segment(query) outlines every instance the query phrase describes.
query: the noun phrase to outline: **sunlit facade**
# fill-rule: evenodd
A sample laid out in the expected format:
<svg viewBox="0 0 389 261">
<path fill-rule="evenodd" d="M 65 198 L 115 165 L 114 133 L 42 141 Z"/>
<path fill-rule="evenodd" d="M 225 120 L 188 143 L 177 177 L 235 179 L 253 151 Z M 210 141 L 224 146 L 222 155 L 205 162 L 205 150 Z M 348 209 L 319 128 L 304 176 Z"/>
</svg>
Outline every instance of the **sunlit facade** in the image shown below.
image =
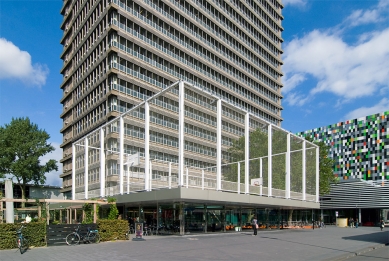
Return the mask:
<svg viewBox="0 0 389 261">
<path fill-rule="evenodd" d="M 162 1 L 102 0 L 64 0 L 61 12 L 64 18 L 60 28 L 64 31 L 61 43 L 64 47 L 61 56 L 63 60 L 62 105 L 63 133 L 63 158 L 61 162 L 63 166 L 63 192 L 69 196 L 72 188 L 72 143 L 82 137 L 179 80 L 183 80 L 259 117 L 279 127 L 282 120 L 281 113 L 281 80 L 282 6 L 281 1 L 182 1 L 170 0 Z M 196 155 L 185 158 L 185 165 L 200 167 L 212 166 L 216 149 L 206 144 L 216 137 L 212 124 L 200 130 L 195 122 L 185 126 L 185 132 L 194 134 L 193 139 L 185 144 L 185 149 Z M 149 115 L 152 121 L 174 126 L 178 124 L 178 119 L 172 118 L 165 108 L 174 107 L 175 102 L 167 98 L 162 102 L 165 109 Z M 228 147 L 243 132 L 236 120 L 223 122 L 223 130 L 227 130 L 222 137 L 223 146 Z M 192 114 L 196 121 L 213 121 L 206 114 L 201 104 L 185 107 L 186 113 Z M 177 155 L 165 150 L 151 148 L 150 155 L 151 159 L 177 161 Z M 177 137 L 166 132 L 162 135 L 151 132 L 150 140 L 161 139 L 170 144 L 177 143 Z M 125 151 L 143 153 L 143 142 L 134 142 L 125 146 Z M 129 131 L 140 140 L 142 131 L 134 125 Z M 117 173 L 117 165 L 109 163 L 107 167 L 107 173 Z M 188 93 L 192 99 L 197 100 L 196 93 Z M 228 161 L 228 154 L 224 153 L 222 157 Z M 228 109 L 224 113 L 230 113 Z"/>
</svg>

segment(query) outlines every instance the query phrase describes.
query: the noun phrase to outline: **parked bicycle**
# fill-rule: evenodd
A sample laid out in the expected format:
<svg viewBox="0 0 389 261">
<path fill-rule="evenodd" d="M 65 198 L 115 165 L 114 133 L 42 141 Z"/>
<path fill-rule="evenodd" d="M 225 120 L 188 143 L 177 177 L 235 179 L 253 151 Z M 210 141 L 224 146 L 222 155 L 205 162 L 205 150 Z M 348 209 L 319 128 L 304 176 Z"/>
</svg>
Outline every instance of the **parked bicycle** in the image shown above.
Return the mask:
<svg viewBox="0 0 389 261">
<path fill-rule="evenodd" d="M 22 229 L 26 227 L 22 226 L 16 231 L 17 237 L 17 245 L 19 249 L 21 254 L 25 253 L 27 250 L 29 246 L 28 244 L 28 240 L 23 236 Z"/>
<path fill-rule="evenodd" d="M 91 230 L 88 226 L 88 230 L 86 234 L 85 235 L 81 235 L 80 232 L 80 226 L 78 226 L 75 231 L 66 236 L 66 243 L 69 245 L 74 245 L 79 244 L 80 240 L 81 241 L 84 243 L 99 243 L 100 241 L 100 235 L 98 234 L 98 230 Z"/>
</svg>

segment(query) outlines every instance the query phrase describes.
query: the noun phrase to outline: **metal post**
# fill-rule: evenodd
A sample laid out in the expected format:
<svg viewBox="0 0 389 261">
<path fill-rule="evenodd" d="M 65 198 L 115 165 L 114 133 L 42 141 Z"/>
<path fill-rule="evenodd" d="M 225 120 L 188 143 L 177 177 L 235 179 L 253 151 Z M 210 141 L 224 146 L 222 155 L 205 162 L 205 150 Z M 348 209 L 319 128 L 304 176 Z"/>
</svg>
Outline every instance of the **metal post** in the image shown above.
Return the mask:
<svg viewBox="0 0 389 261">
<path fill-rule="evenodd" d="M 152 163 L 150 160 L 150 165 L 149 180 L 150 182 L 149 191 L 152 191 Z"/>
<path fill-rule="evenodd" d="M 290 174 L 291 169 L 290 166 L 291 160 L 290 162 L 291 150 L 291 136 L 289 132 L 287 135 L 287 143 L 286 162 L 286 168 L 285 193 L 285 198 L 288 199 L 290 198 Z"/>
<path fill-rule="evenodd" d="M 260 177 L 261 181 L 260 186 L 260 196 L 264 195 L 263 194 L 263 165 L 262 158 L 260 158 Z"/>
<path fill-rule="evenodd" d="M 217 185 L 216 190 L 219 191 L 221 190 L 221 169 L 222 153 L 221 149 L 222 137 L 222 103 L 221 99 L 218 99 L 217 102 L 217 153 L 216 151 L 217 159 L 216 157 L 217 165 L 217 174 L 216 172 Z"/>
<path fill-rule="evenodd" d="M 102 127 L 100 130 L 100 195 L 102 198 L 105 197 L 105 159 L 104 140 L 104 130 Z"/>
<path fill-rule="evenodd" d="M 303 143 L 302 156 L 302 200 L 306 201 L 306 142 L 304 139 Z"/>
<path fill-rule="evenodd" d="M 124 121 L 123 117 L 120 117 L 119 124 L 120 124 L 119 129 L 119 165 L 120 163 L 119 172 L 119 191 L 120 195 L 123 195 L 124 175 L 124 131 Z"/>
<path fill-rule="evenodd" d="M 184 132 L 185 122 L 184 124 L 185 109 L 184 104 L 185 92 L 184 94 L 185 90 L 184 82 L 180 80 L 179 85 L 179 147 L 178 164 L 179 164 L 178 168 L 179 176 L 179 186 L 183 186 L 183 182 L 184 164 L 185 164 L 184 159 L 184 146 L 185 148 Z"/>
<path fill-rule="evenodd" d="M 319 148 L 316 148 L 316 202 L 319 202 Z"/>
<path fill-rule="evenodd" d="M 84 140 L 85 140 L 84 155 L 84 190 L 85 196 L 84 194 L 85 199 L 88 199 L 88 184 L 89 174 L 88 157 L 88 153 L 89 149 L 88 148 L 89 144 L 88 136 L 86 136 Z"/>
<path fill-rule="evenodd" d="M 272 195 L 272 126 L 273 125 L 269 124 L 268 129 L 268 196 L 271 197 Z"/>
<path fill-rule="evenodd" d="M 237 193 L 240 194 L 240 162 L 238 162 L 238 168 L 237 172 L 238 170 L 237 177 L 238 175 L 237 181 L 237 185 L 238 185 L 237 189 Z"/>
<path fill-rule="evenodd" d="M 130 194 L 130 171 L 132 164 L 130 165 L 131 166 L 127 165 L 127 194 Z"/>
<path fill-rule="evenodd" d="M 189 178 L 188 166 L 187 168 L 186 166 L 186 188 L 188 188 Z"/>
<path fill-rule="evenodd" d="M 150 119 L 149 106 L 149 102 L 145 102 L 145 163 L 144 176 L 145 186 L 145 190 L 148 191 L 150 190 L 149 186 L 150 184 L 149 180 L 150 166 L 150 152 L 149 148 L 150 138 Z"/>
<path fill-rule="evenodd" d="M 168 185 L 169 189 L 171 189 L 171 162 L 169 162 L 169 170 Z"/>
<path fill-rule="evenodd" d="M 204 190 L 204 169 L 202 169 L 202 190 Z"/>
<path fill-rule="evenodd" d="M 75 189 L 76 169 L 76 151 L 75 144 L 72 144 L 72 200 L 75 200 Z"/>
<path fill-rule="evenodd" d="M 245 194 L 248 194 L 249 192 L 249 160 L 250 154 L 249 152 L 250 140 L 249 136 L 250 132 L 250 127 L 249 123 L 250 115 L 249 113 L 246 113 L 245 118 Z"/>
</svg>

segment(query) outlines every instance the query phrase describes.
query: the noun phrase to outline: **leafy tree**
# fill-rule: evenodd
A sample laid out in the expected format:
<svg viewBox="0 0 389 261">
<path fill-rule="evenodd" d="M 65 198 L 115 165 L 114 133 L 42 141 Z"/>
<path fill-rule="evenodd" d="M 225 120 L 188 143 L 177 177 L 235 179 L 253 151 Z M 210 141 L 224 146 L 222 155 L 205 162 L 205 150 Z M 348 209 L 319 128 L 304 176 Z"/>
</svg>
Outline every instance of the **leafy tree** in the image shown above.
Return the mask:
<svg viewBox="0 0 389 261">
<path fill-rule="evenodd" d="M 324 195 L 329 193 L 330 191 L 330 186 L 332 183 L 336 183 L 338 182 L 338 178 L 333 174 L 335 162 L 332 158 L 328 157 L 329 153 L 329 146 L 327 145 L 322 141 L 315 141 L 310 137 L 306 137 L 306 141 L 307 140 L 314 143 L 318 146 L 319 146 L 319 173 L 320 177 L 319 192 L 320 195 Z"/>
<path fill-rule="evenodd" d="M 6 124 L 0 127 L 0 176 L 5 176 L 5 174 L 9 174 L 17 180 L 22 192 L 22 199 L 25 199 L 26 185 L 32 182 L 36 185 L 40 184 L 44 184 L 46 180 L 45 173 L 55 170 L 58 170 L 57 161 L 52 159 L 42 166 L 39 158 L 55 150 L 54 147 L 47 143 L 47 141 L 50 137 L 46 131 L 38 129 L 37 125 L 30 122 L 29 117 L 25 118 L 20 118 L 12 119 L 10 124 Z"/>
<path fill-rule="evenodd" d="M 108 219 L 110 220 L 114 220 L 117 219 L 119 212 L 116 205 L 116 198 L 112 197 L 108 197 L 108 202 L 110 205 L 110 210 L 108 215 Z"/>
<path fill-rule="evenodd" d="M 273 188 L 285 189 L 285 174 L 286 170 L 285 165 L 285 155 L 287 143 L 287 135 L 284 131 L 273 130 L 272 143 L 272 152 L 273 156 L 272 163 L 273 176 L 272 177 Z M 320 179 L 319 190 L 320 195 L 329 193 L 330 188 L 330 184 L 336 182 L 337 178 L 333 174 L 334 161 L 328 157 L 329 147 L 323 142 L 314 142 L 309 136 L 306 140 L 314 143 L 319 146 L 319 175 Z M 262 162 L 263 174 L 263 184 L 267 184 L 267 178 L 266 171 L 268 167 L 267 165 L 268 133 L 260 129 L 250 133 L 250 146 L 249 151 L 250 155 L 250 159 L 264 157 Z M 291 143 L 291 149 L 292 153 L 290 166 L 291 168 L 291 191 L 300 191 L 302 186 L 302 175 L 293 175 L 293 173 L 301 173 L 302 169 L 302 146 L 300 141 L 295 142 L 292 138 Z M 245 156 L 245 137 L 241 137 L 233 142 L 233 146 L 228 150 L 234 162 L 239 161 L 243 161 Z M 306 173 L 307 171 L 306 184 L 307 190 L 315 191 L 315 186 L 316 178 L 314 174 L 316 170 L 316 164 L 307 164 Z M 237 181 L 237 169 L 236 165 L 232 165 L 223 172 L 227 181 Z M 252 160 L 250 163 L 250 178 L 259 177 L 258 170 L 259 166 L 258 162 Z M 308 150 L 306 154 L 306 162 L 313 162 L 316 156 Z M 241 182 L 244 182 L 244 162 L 241 165 Z"/>
</svg>

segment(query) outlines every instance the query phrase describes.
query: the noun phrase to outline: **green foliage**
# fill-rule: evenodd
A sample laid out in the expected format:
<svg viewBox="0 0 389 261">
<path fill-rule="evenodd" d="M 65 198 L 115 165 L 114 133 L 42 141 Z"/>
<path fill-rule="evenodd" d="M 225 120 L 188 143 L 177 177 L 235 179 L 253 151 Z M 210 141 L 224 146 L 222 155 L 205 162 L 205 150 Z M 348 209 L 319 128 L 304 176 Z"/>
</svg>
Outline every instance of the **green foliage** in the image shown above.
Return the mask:
<svg viewBox="0 0 389 261">
<path fill-rule="evenodd" d="M 27 238 L 30 247 L 33 246 L 38 247 L 42 246 L 46 246 L 46 222 L 39 222 L 35 223 L 22 224 L 26 227 L 22 231 L 24 237 Z M 8 249 L 17 248 L 16 241 L 17 236 L 16 232 L 21 226 L 21 224 L 3 223 L 5 224 L 0 224 L 0 249 Z"/>
<path fill-rule="evenodd" d="M 49 144 L 47 144 L 47 141 L 50 137 L 46 131 L 38 129 L 37 125 L 30 122 L 29 117 L 25 118 L 20 118 L 12 119 L 10 124 L 6 124 L 0 127 L 0 177 L 10 173 L 19 183 L 22 191 L 22 198 L 25 198 L 25 185 L 31 182 L 37 185 L 40 184 L 44 184 L 46 179 L 45 173 L 58 169 L 56 160 L 51 159 L 45 164 L 41 166 L 39 158 L 55 150 L 55 148 Z"/>
<path fill-rule="evenodd" d="M 126 240 L 125 239 L 125 235 L 128 231 L 128 221 L 126 220 L 120 220 L 117 219 L 113 220 L 98 220 L 97 223 L 98 228 L 101 239 L 101 241 Z"/>
<path fill-rule="evenodd" d="M 324 195 L 329 193 L 330 191 L 330 187 L 331 183 L 337 183 L 338 181 L 337 177 L 333 174 L 335 163 L 335 162 L 332 158 L 328 157 L 329 153 L 329 146 L 327 146 L 324 142 L 320 142 L 314 141 L 311 137 L 307 137 L 306 140 L 307 140 L 314 143 L 319 146 L 319 161 L 320 183 L 320 192 L 319 190 L 320 195 Z"/>
<path fill-rule="evenodd" d="M 250 159 L 268 156 L 268 134 L 261 129 L 258 129 L 250 133 L 250 145 L 249 149 Z M 273 188 L 277 188 L 281 189 L 285 187 L 285 155 L 273 157 L 273 162 L 272 166 L 273 176 L 272 175 Z M 286 146 L 287 136 L 285 132 L 281 131 L 273 130 L 272 146 L 273 150 L 273 154 L 281 153 L 286 151 Z M 238 161 L 242 161 L 245 159 L 245 137 L 243 136 L 234 142 L 233 146 L 229 148 L 229 152 L 234 162 Z M 237 182 L 237 166 L 236 164 L 226 171 L 225 178 L 230 181 Z M 259 161 L 250 161 L 250 178 L 259 178 Z M 245 164 L 242 162 L 240 168 L 240 182 L 244 182 Z M 267 184 L 268 180 L 268 175 L 263 175 L 263 184 Z M 263 161 L 263 168 L 267 170 L 267 157 Z"/>
<path fill-rule="evenodd" d="M 94 217 L 93 205 L 88 203 L 86 203 L 83 205 L 83 209 L 85 214 L 85 218 L 82 223 L 83 224 L 89 224 L 93 223 L 93 215 Z"/>
<path fill-rule="evenodd" d="M 322 142 L 314 142 L 319 148 L 319 156 L 320 194 L 329 194 L 330 184 L 338 181 L 333 174 L 334 161 L 327 156 L 329 148 Z M 301 143 L 291 141 L 291 151 L 297 150 L 293 154 L 291 162 L 291 191 L 300 191 L 302 184 L 302 175 L 293 175 L 293 173 L 301 173 L 302 169 L 302 152 L 300 151 L 302 147 Z M 250 134 L 250 147 L 249 149 L 250 159 L 264 157 L 268 155 L 268 133 L 258 129 Z M 285 189 L 285 174 L 286 170 L 285 161 L 285 154 L 272 156 L 272 182 L 273 188 Z M 279 153 L 286 152 L 287 140 L 287 135 L 284 131 L 273 130 L 272 143 L 272 151 L 273 155 Z M 233 146 L 228 150 L 234 162 L 244 160 L 245 156 L 245 136 L 233 142 Z M 307 164 L 306 171 L 307 175 L 306 180 L 306 187 L 307 191 L 315 191 L 315 175 L 308 175 L 308 173 L 315 173 L 316 164 Z M 225 169 L 225 176 L 226 180 L 237 182 L 237 164 L 229 166 L 229 169 Z M 250 178 L 255 178 L 259 177 L 258 173 L 259 163 L 255 161 L 250 161 Z M 267 157 L 262 162 L 263 174 L 263 184 L 267 184 L 268 178 L 265 170 L 267 170 Z M 315 158 L 315 154 L 306 152 L 306 162 L 314 162 Z M 241 182 L 244 182 L 245 165 L 242 161 L 240 169 L 240 174 Z M 313 142 L 312 139 L 307 138 L 308 141 Z"/>
<path fill-rule="evenodd" d="M 108 203 L 112 203 L 116 202 L 116 198 L 114 197 L 108 197 L 107 200 Z"/>
<path fill-rule="evenodd" d="M 117 208 L 115 201 L 114 203 L 110 203 L 110 210 L 108 215 L 108 219 L 110 220 L 114 220 L 117 219 L 119 212 Z"/>
</svg>

